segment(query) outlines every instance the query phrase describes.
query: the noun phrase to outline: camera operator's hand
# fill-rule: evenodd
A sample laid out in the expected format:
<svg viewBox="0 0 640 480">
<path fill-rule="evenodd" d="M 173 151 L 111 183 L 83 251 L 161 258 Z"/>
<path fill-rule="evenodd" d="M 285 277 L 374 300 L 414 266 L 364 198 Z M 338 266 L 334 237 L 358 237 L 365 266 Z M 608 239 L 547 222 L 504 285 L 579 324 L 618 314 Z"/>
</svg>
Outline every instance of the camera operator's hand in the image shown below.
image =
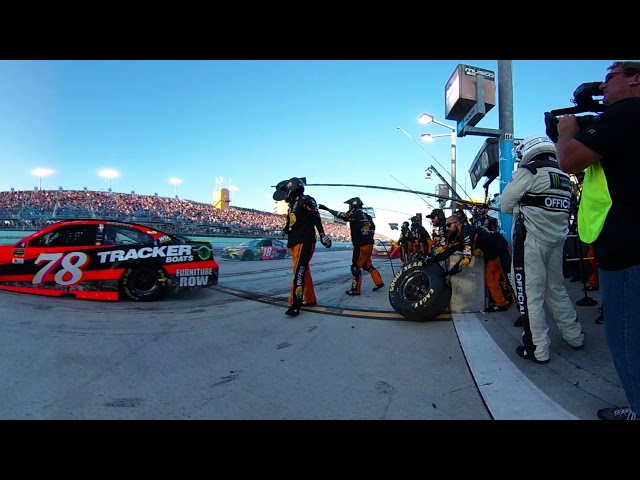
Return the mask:
<svg viewBox="0 0 640 480">
<path fill-rule="evenodd" d="M 568 114 L 563 116 L 559 119 L 557 127 L 558 131 L 558 136 L 573 138 L 579 133 L 580 129 L 578 125 L 577 121 L 574 115 Z"/>
<path fill-rule="evenodd" d="M 320 210 L 322 210 L 329 211 L 328 207 L 324 206 L 326 205 L 320 204 L 318 206 L 319 211 Z"/>
</svg>

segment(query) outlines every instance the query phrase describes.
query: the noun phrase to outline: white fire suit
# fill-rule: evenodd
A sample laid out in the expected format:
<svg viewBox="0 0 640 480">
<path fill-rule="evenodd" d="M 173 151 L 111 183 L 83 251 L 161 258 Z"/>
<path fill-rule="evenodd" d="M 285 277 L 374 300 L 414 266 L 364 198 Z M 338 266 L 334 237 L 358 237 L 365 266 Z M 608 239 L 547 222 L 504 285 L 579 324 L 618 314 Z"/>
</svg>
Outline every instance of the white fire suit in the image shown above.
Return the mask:
<svg viewBox="0 0 640 480">
<path fill-rule="evenodd" d="M 563 248 L 568 232 L 571 197 L 571 183 L 568 175 L 560 170 L 555 159 L 549 156 L 537 157 L 517 169 L 501 195 L 501 212 L 513 214 L 513 279 L 523 327 L 523 344 L 528 353 L 540 361 L 548 360 L 550 343 L 543 305 L 545 301 L 565 341 L 574 348 L 580 348 L 584 341 L 584 334 L 571 300 L 563 283 Z"/>
</svg>

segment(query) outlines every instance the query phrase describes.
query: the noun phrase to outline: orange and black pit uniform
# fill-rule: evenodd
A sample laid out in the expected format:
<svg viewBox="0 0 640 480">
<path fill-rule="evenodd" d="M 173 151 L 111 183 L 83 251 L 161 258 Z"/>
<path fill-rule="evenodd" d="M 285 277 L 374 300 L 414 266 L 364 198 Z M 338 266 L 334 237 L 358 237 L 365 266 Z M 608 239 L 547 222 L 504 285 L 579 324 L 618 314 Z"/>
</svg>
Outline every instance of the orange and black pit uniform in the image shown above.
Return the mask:
<svg viewBox="0 0 640 480">
<path fill-rule="evenodd" d="M 468 225 L 462 225 L 460 233 L 457 237 L 450 239 L 444 251 L 431 258 L 428 262 L 437 262 L 445 260 L 458 251 L 462 252 L 462 258 L 450 268 L 447 274 L 452 276 L 460 272 L 469 265 L 474 254 L 482 253 L 485 261 L 485 269 L 484 274 L 486 286 L 495 304 L 500 307 L 506 307 L 509 301 L 513 302 L 512 289 L 508 276 L 510 272 L 512 258 L 509 245 L 505 238 L 498 232 L 492 233 L 482 228 Z M 504 292 L 509 292 L 507 299 Z"/>
<path fill-rule="evenodd" d="M 371 258 L 374 243 L 375 225 L 372 218 L 366 211 L 361 208 L 356 208 L 345 212 L 339 212 L 335 210 L 327 209 L 333 215 L 349 223 L 352 243 L 354 248 L 352 258 L 351 272 L 353 276 L 350 294 L 356 295 L 360 295 L 362 280 L 362 269 L 366 270 L 370 275 L 375 285 L 375 289 L 378 289 L 384 285 L 380 274 L 377 269 L 373 266 Z"/>
<path fill-rule="evenodd" d="M 431 255 L 436 255 L 442 253 L 445 249 L 448 243 L 448 232 L 446 232 L 444 219 L 439 226 L 434 226 L 432 230 L 432 244 Z"/>
<path fill-rule="evenodd" d="M 448 242 L 448 233 L 445 228 L 446 218 L 443 209 L 434 209 L 427 218 L 430 218 L 432 223 L 432 242 L 430 255 L 436 255 L 443 252 Z"/>
<path fill-rule="evenodd" d="M 495 232 L 499 231 L 497 219 L 488 215 L 479 215 L 476 217 L 474 217 L 472 225 L 475 226 L 484 228 L 490 232 Z"/>
<path fill-rule="evenodd" d="M 406 263 L 414 254 L 414 239 L 413 235 L 409 226 L 403 226 L 401 232 L 398 242 L 402 250 L 401 257 L 403 263 Z"/>
<path fill-rule="evenodd" d="M 293 264 L 293 278 L 289 298 L 289 305 L 299 307 L 303 301 L 309 303 L 317 302 L 317 298 L 315 293 L 309 265 L 315 251 L 316 243 L 315 229 L 320 234 L 324 234 L 324 230 L 316 201 L 313 197 L 302 194 L 293 198 L 289 205 L 286 223 L 283 231 L 288 235 L 287 245 L 291 253 Z"/>
<path fill-rule="evenodd" d="M 430 235 L 424 226 L 420 222 L 412 225 L 411 231 L 413 236 L 415 240 L 415 252 L 423 254 L 425 257 L 429 256 L 432 248 L 432 239 Z"/>
<path fill-rule="evenodd" d="M 461 208 L 457 210 L 456 209 L 455 213 L 462 225 L 470 225 L 469 219 L 462 208 Z"/>
</svg>

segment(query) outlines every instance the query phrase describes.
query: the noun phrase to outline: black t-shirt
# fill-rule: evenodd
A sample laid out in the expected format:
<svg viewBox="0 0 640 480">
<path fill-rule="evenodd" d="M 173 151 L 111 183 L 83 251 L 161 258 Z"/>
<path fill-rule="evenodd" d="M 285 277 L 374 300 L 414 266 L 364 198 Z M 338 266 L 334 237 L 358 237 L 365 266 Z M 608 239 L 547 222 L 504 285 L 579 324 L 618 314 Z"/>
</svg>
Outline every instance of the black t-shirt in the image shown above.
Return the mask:
<svg viewBox="0 0 640 480">
<path fill-rule="evenodd" d="M 490 232 L 494 232 L 498 231 L 498 224 L 496 218 L 488 216 L 480 216 L 474 219 L 472 226 L 483 227 L 490 231 Z"/>
<path fill-rule="evenodd" d="M 413 230 L 412 232 L 414 236 L 415 239 L 419 242 L 426 242 L 431 239 L 431 237 L 427 230 L 426 230 L 424 226 L 418 224 Z"/>
<path fill-rule="evenodd" d="M 640 165 L 640 97 L 633 97 L 618 101 L 611 105 L 592 123 L 576 136 L 577 140 L 602 156 L 600 162 L 604 171 L 612 204 L 601 232 L 594 244 L 595 258 L 600 268 L 607 270 L 620 270 L 640 263 L 640 248 L 633 243 L 640 237 L 640 228 L 637 217 L 637 181 Z"/>
</svg>

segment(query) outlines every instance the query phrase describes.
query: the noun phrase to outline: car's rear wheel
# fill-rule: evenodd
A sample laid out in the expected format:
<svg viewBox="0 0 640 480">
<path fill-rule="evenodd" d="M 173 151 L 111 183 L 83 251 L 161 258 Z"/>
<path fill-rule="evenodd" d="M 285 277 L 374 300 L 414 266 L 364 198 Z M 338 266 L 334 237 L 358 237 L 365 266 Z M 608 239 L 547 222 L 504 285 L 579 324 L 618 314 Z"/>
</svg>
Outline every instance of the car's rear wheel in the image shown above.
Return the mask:
<svg viewBox="0 0 640 480">
<path fill-rule="evenodd" d="M 253 252 L 250 250 L 245 250 L 247 251 L 243 252 L 241 259 L 244 261 L 248 261 L 253 260 Z"/>
<path fill-rule="evenodd" d="M 149 265 L 135 265 L 126 269 L 121 281 L 122 290 L 129 299 L 136 301 L 151 301 L 159 299 L 165 292 L 167 277 L 162 268 Z"/>
</svg>

